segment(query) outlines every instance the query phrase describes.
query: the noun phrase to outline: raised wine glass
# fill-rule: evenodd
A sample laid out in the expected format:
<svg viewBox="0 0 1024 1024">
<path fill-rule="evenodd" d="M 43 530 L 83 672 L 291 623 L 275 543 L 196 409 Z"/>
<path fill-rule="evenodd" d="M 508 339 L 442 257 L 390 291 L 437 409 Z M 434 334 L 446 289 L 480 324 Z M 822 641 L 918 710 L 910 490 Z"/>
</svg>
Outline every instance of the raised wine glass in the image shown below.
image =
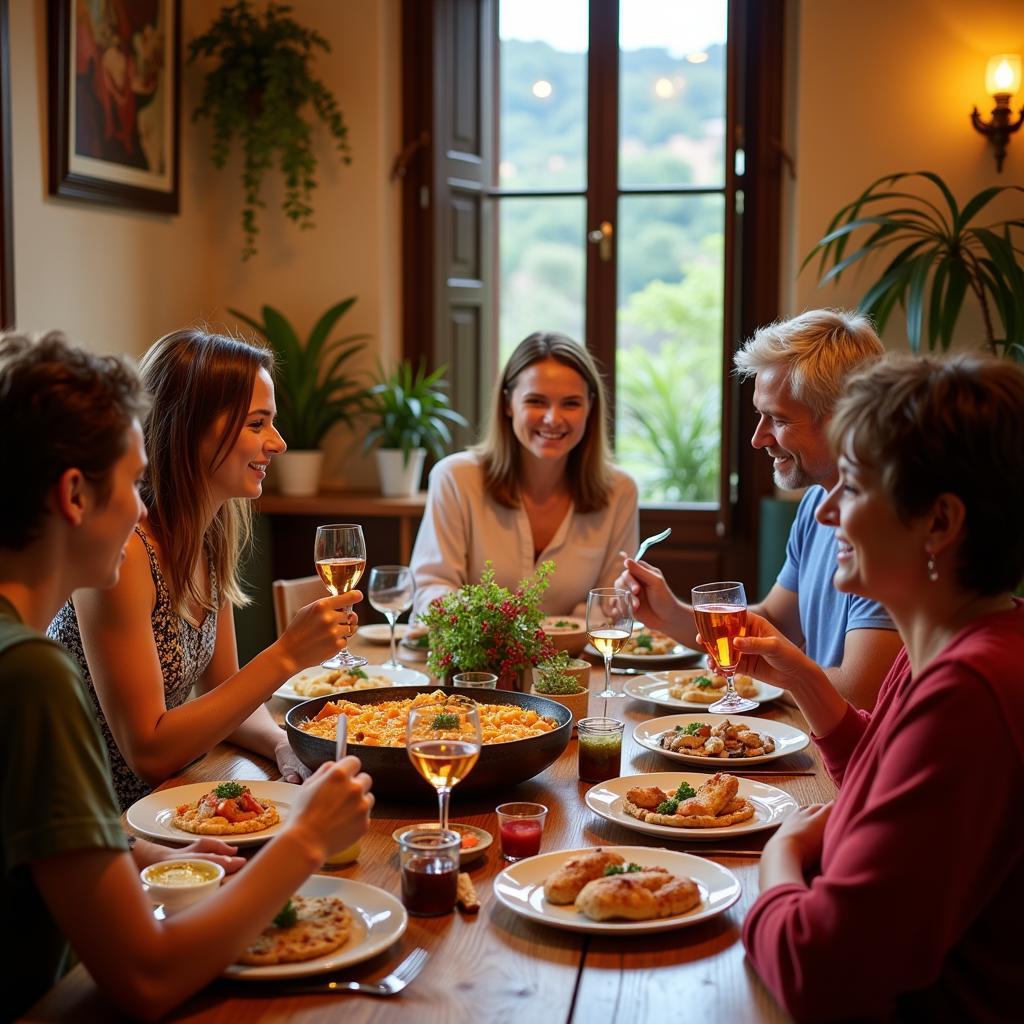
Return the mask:
<svg viewBox="0 0 1024 1024">
<path fill-rule="evenodd" d="M 441 830 L 448 829 L 448 807 L 451 789 L 468 775 L 477 761 L 482 747 L 482 737 L 479 713 L 475 701 L 450 699 L 448 702 L 415 706 L 410 709 L 406 730 L 406 743 L 408 757 L 421 776 L 436 789 L 439 803 L 439 822 Z"/>
<path fill-rule="evenodd" d="M 353 524 L 333 524 L 318 527 L 315 540 L 314 555 L 316 570 L 330 593 L 335 596 L 353 590 L 364 572 L 366 560 L 365 544 L 361 527 Z M 322 667 L 334 670 L 355 668 L 367 664 L 367 659 L 353 654 L 346 649 L 322 663 Z"/>
<path fill-rule="evenodd" d="M 627 590 L 615 588 L 598 588 L 589 590 L 586 617 L 587 631 L 591 643 L 603 657 L 605 666 L 605 689 L 595 695 L 605 700 L 624 695 L 611 689 L 610 672 L 612 656 L 619 651 L 631 635 L 633 622 L 632 607 L 632 596 Z"/>
<path fill-rule="evenodd" d="M 395 634 L 397 619 L 412 606 L 415 590 L 412 572 L 408 566 L 389 565 L 373 567 L 369 576 L 368 593 L 369 602 L 373 608 L 385 615 L 390 627 L 390 658 L 382 663 L 383 667 L 399 669 L 403 667 L 397 658 Z"/>
<path fill-rule="evenodd" d="M 697 629 L 705 647 L 715 660 L 726 681 L 726 694 L 708 707 L 711 713 L 734 714 L 756 709 L 759 703 L 740 696 L 735 689 L 734 678 L 740 655 L 734 649 L 732 639 L 737 636 L 745 636 L 747 631 L 747 602 L 743 585 L 738 582 L 719 582 L 701 585 L 692 589 L 692 606 Z"/>
</svg>

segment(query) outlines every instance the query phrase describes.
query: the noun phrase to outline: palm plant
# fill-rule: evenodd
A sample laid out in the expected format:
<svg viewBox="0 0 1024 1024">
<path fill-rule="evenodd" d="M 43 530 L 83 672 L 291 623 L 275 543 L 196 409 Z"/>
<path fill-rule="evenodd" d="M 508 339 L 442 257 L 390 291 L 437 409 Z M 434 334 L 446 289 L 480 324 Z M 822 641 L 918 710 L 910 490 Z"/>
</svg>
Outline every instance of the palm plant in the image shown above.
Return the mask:
<svg viewBox="0 0 1024 1024">
<path fill-rule="evenodd" d="M 972 223 L 992 200 L 1006 191 L 1024 192 L 1022 186 L 997 186 L 984 189 L 960 208 L 947 184 L 936 173 L 922 171 L 891 174 L 875 181 L 856 199 L 842 207 L 832 219 L 825 234 L 806 257 L 801 269 L 819 254 L 819 285 L 838 279 L 853 264 L 895 245 L 901 246 L 859 302 L 860 310 L 873 316 L 880 332 L 898 303 L 904 308 L 910 349 L 919 352 L 925 336 L 930 350 L 948 348 L 968 290 L 980 305 L 989 350 L 1024 362 L 1024 272 L 1016 256 L 1023 253 L 1013 231 L 1024 227 L 1024 219 L 1012 218 L 983 227 Z M 939 192 L 937 200 L 892 188 L 896 183 L 908 178 L 923 179 Z M 855 232 L 870 232 L 859 241 L 860 247 L 847 254 Z"/>
<path fill-rule="evenodd" d="M 411 363 L 406 359 L 389 374 L 378 366 L 378 382 L 366 392 L 365 410 L 377 419 L 377 425 L 371 428 L 365 439 L 365 451 L 377 443 L 381 448 L 402 450 L 403 463 L 407 464 L 412 450 L 419 448 L 427 449 L 436 458 L 441 458 L 452 439 L 449 423 L 467 427 L 468 421 L 451 407 L 444 379 L 445 365 L 427 375 L 423 363 L 414 374 Z"/>
<path fill-rule="evenodd" d="M 316 449 L 327 432 L 338 421 L 351 425 L 353 414 L 360 410 L 366 392 L 355 379 L 342 370 L 343 365 L 366 346 L 359 343 L 368 334 L 354 334 L 327 340 L 336 324 L 357 300 L 353 295 L 329 308 L 314 325 L 305 344 L 301 343 L 297 332 L 282 313 L 267 304 L 262 307 L 262 322 L 234 309 L 228 311 L 262 335 L 273 349 L 278 365 L 277 395 L 279 404 L 277 424 L 287 443 L 295 450 Z"/>
</svg>

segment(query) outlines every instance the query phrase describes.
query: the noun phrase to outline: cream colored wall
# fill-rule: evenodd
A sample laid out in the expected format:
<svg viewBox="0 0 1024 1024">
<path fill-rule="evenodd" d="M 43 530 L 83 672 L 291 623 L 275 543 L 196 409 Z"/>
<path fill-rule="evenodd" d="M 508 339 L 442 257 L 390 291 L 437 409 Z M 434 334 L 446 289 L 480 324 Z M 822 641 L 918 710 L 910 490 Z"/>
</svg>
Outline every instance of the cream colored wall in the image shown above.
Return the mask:
<svg viewBox="0 0 1024 1024">
<path fill-rule="evenodd" d="M 140 354 L 162 332 L 199 319 L 225 323 L 229 305 L 255 314 L 265 301 L 283 310 L 304 334 L 323 310 L 341 298 L 355 293 L 360 299 L 341 326 L 373 337 L 361 367 L 371 369 L 378 354 L 388 361 L 399 353 L 401 253 L 399 187 L 388 182 L 391 160 L 400 147 L 400 0 L 293 0 L 294 16 L 329 39 L 333 53 L 317 57 L 316 70 L 337 96 L 348 123 L 353 162 L 347 168 L 335 160 L 323 134 L 318 134 L 319 184 L 314 200 L 316 230 L 301 232 L 279 212 L 280 188 L 268 177 L 258 256 L 242 264 L 238 162 L 217 172 L 208 161 L 209 128 L 190 122 L 200 86 L 199 68 L 184 68 L 181 129 L 181 213 L 174 217 L 109 208 L 47 195 L 46 5 L 38 0 L 14 0 L 10 3 L 15 274 L 17 326 L 26 331 L 58 326 L 92 349 Z M 371 486 L 375 478 L 371 465 L 353 452 L 353 436 L 340 427 L 328 443 L 327 482 Z M 221 5 L 220 0 L 183 0 L 183 35 L 186 42 L 205 29 Z"/>
<path fill-rule="evenodd" d="M 819 289 L 812 264 L 793 282 L 793 272 L 826 228 L 833 214 L 879 176 L 898 171 L 931 170 L 944 177 L 961 205 L 983 187 L 1024 183 L 1024 133 L 1011 142 L 1002 175 L 996 173 L 992 147 L 970 126 L 969 113 L 975 104 L 987 117 L 993 101 L 984 92 L 984 71 L 988 57 L 997 52 L 1024 52 L 1024 3 L 1016 0 L 801 0 L 793 26 L 797 47 L 789 140 L 796 161 L 797 179 L 790 187 L 786 227 L 789 233 L 782 257 L 784 272 L 782 310 L 788 314 L 823 305 L 854 306 L 882 267 L 875 261 L 858 273 L 844 275 L 840 285 Z M 957 337 L 958 345 L 977 344 L 981 319 L 969 297 Z M 987 209 L 981 221 L 1022 214 L 1024 201 L 1019 194 Z M 885 332 L 886 344 L 895 348 L 906 348 L 905 324 L 897 310 Z M 1024 100 L 1024 91 L 1014 98 L 1017 109 Z"/>
</svg>

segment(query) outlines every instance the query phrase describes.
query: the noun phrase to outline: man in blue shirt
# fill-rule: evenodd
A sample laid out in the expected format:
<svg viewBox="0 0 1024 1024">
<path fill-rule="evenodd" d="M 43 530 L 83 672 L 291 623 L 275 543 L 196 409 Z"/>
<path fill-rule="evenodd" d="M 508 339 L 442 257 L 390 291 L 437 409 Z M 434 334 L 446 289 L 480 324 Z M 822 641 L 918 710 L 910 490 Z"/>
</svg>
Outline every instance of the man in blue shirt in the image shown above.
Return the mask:
<svg viewBox="0 0 1024 1024">
<path fill-rule="evenodd" d="M 807 488 L 788 539 L 786 563 L 764 601 L 750 608 L 768 619 L 824 669 L 835 687 L 856 706 L 870 708 L 901 643 L 889 616 L 878 603 L 836 591 L 831 582 L 836 566 L 836 542 L 833 528 L 816 523 L 813 511 L 838 480 L 836 458 L 827 439 L 828 423 L 847 374 L 885 351 L 867 318 L 839 311 L 817 310 L 759 329 L 734 357 L 738 375 L 754 379 L 754 406 L 760 418 L 750 443 L 772 457 L 776 487 L 783 489 Z M 636 614 L 647 624 L 692 645 L 696 643 L 691 607 L 674 596 L 659 569 L 627 558 L 618 584 L 633 590 Z"/>
</svg>

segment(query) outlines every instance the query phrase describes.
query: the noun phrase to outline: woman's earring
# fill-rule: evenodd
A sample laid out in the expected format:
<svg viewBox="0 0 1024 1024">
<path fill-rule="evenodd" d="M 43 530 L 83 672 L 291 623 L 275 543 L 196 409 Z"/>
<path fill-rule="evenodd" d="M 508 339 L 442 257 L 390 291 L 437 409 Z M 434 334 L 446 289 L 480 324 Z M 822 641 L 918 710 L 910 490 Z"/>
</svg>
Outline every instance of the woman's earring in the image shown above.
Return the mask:
<svg viewBox="0 0 1024 1024">
<path fill-rule="evenodd" d="M 938 580 L 939 576 L 936 565 L 934 554 L 928 551 L 927 566 L 928 577 L 930 581 L 934 582 Z"/>
</svg>

